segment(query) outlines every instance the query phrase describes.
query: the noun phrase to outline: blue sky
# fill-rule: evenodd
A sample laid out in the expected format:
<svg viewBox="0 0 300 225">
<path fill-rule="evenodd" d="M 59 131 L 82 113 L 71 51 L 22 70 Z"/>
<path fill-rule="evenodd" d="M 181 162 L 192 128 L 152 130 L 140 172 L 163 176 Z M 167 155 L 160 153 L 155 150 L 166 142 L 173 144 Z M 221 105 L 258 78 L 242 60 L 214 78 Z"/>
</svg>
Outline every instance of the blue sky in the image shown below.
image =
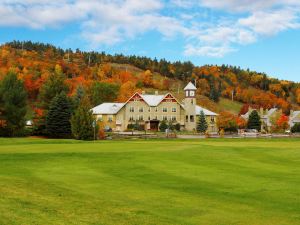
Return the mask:
<svg viewBox="0 0 300 225">
<path fill-rule="evenodd" d="M 294 0 L 155 0 L 51 0 L 0 0 L 0 43 L 15 40 L 29 40 L 50 43 L 63 48 L 102 51 L 113 53 L 133 54 L 167 59 L 172 61 L 179 60 L 191 60 L 195 65 L 212 64 L 228 64 L 263 72 L 273 77 L 300 82 L 300 0 Z"/>
</svg>

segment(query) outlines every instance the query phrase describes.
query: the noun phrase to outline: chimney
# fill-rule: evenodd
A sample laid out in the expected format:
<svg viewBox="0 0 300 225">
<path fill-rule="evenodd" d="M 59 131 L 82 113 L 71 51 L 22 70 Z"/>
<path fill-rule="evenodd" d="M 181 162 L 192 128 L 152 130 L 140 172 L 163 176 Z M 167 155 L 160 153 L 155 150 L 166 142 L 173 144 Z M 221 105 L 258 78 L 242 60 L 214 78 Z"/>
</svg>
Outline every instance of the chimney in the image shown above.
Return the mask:
<svg viewBox="0 0 300 225">
<path fill-rule="evenodd" d="M 155 95 L 158 95 L 158 91 L 155 91 Z"/>
</svg>

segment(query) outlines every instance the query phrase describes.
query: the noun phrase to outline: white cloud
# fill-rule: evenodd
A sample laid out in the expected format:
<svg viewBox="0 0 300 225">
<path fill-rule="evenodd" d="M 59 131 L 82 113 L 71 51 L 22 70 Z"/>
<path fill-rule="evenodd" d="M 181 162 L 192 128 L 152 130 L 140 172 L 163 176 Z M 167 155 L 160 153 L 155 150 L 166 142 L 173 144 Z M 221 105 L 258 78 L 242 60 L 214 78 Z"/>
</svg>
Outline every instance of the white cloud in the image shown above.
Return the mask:
<svg viewBox="0 0 300 225">
<path fill-rule="evenodd" d="M 289 29 L 294 29 L 299 28 L 300 22 L 299 24 L 299 19 L 295 10 L 289 8 L 289 9 L 278 10 L 274 11 L 270 11 L 266 12 L 262 11 L 255 12 L 250 16 L 246 18 L 239 19 L 238 23 L 241 25 L 248 27 L 254 31 L 256 33 L 264 35 L 274 35 L 282 31 Z"/>
<path fill-rule="evenodd" d="M 270 9 L 276 7 L 296 6 L 300 6 L 300 1 L 298 0 L 201 0 L 201 5 L 214 9 L 220 9 L 227 10 L 231 12 L 235 11 L 236 12 L 251 12 Z"/>
<path fill-rule="evenodd" d="M 187 45 L 185 48 L 184 54 L 187 56 L 202 56 L 215 57 L 219 58 L 229 53 L 236 51 L 236 49 L 230 47 L 225 45 L 215 46 L 197 46 Z"/>
<path fill-rule="evenodd" d="M 0 0 L 0 26 L 9 26 L 28 27 L 34 29 L 42 29 L 50 27 L 62 27 L 68 23 L 79 22 L 81 31 L 80 36 L 85 39 L 87 43 L 96 48 L 102 45 L 111 45 L 135 38 L 148 32 L 154 31 L 160 33 L 163 38 L 170 39 L 178 37 L 184 38 L 186 44 L 184 54 L 214 57 L 220 57 L 237 50 L 239 46 L 254 43 L 263 35 L 274 35 L 285 30 L 299 28 L 300 0 L 188 0 L 51 0 Z M 221 10 L 225 12 L 223 17 L 213 14 L 214 10 Z"/>
</svg>

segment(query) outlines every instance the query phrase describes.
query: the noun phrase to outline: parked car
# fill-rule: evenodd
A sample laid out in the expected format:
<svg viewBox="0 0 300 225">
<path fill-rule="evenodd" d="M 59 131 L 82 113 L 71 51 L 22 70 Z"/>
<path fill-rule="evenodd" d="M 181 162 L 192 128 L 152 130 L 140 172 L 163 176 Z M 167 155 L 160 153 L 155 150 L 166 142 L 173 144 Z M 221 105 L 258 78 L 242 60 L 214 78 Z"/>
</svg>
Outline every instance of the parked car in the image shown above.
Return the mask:
<svg viewBox="0 0 300 225">
<path fill-rule="evenodd" d="M 105 132 L 112 132 L 112 128 L 108 126 L 105 126 L 104 129 Z"/>
<path fill-rule="evenodd" d="M 255 129 L 246 129 L 240 134 L 246 137 L 257 137 L 259 134 L 259 132 Z"/>
</svg>

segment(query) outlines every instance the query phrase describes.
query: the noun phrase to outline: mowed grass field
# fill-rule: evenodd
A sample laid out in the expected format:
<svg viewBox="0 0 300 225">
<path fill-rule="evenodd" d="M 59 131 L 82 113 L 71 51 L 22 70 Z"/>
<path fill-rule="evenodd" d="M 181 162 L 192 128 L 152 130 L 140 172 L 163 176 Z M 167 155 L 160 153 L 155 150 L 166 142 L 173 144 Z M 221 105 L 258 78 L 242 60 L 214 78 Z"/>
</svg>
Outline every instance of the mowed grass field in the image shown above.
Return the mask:
<svg viewBox="0 0 300 225">
<path fill-rule="evenodd" d="M 294 139 L 260 140 L 152 140 L 83 142 L 71 140 L 9 139 L 0 139 L 0 224 L 7 225 L 21 224 L 39 225 L 112 224 L 138 224 L 166 224 L 241 225 L 293 225 L 300 224 L 300 140 Z"/>
</svg>

